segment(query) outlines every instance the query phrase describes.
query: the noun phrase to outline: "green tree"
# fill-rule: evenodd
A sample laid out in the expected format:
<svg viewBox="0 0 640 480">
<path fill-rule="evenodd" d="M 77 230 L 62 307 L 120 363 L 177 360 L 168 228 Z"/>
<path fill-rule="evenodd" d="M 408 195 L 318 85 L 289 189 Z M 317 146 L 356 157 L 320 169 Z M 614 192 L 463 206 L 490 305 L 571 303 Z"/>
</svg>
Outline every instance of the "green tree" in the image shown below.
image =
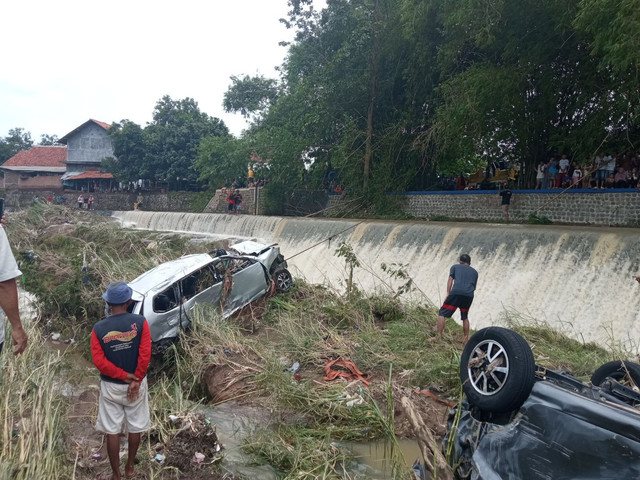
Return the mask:
<svg viewBox="0 0 640 480">
<path fill-rule="evenodd" d="M 622 105 L 615 100 L 616 84 L 598 74 L 597 59 L 589 55 L 588 39 L 572 26 L 578 7 L 578 1 L 503 0 L 491 3 L 491 9 L 483 2 L 441 2 L 440 13 L 446 33 L 439 58 L 443 80 L 438 87 L 441 101 L 437 109 L 434 125 L 424 135 L 436 142 L 439 170 L 453 175 L 466 166 L 472 167 L 475 159 L 480 158 L 483 162 L 504 159 L 520 164 L 522 168 L 521 185 L 532 185 L 535 165 L 551 152 L 569 154 L 581 162 L 587 161 L 613 128 Z"/>
<path fill-rule="evenodd" d="M 115 158 L 106 161 L 105 166 L 121 181 L 145 179 L 167 183 L 171 189 L 183 188 L 197 183 L 200 173 L 197 169 L 196 164 L 200 142 L 205 137 L 228 136 L 228 129 L 220 119 L 211 117 L 199 109 L 197 102 L 190 98 L 175 101 L 169 96 L 165 96 L 157 102 L 153 114 L 153 121 L 143 128 L 136 124 L 126 120 L 114 125 L 109 131 L 113 144 Z"/>
<path fill-rule="evenodd" d="M 277 81 L 273 79 L 268 79 L 261 75 L 250 77 L 247 75 L 241 78 L 237 76 L 231 76 L 232 84 L 224 95 L 223 106 L 226 112 L 240 113 L 246 118 L 252 118 L 256 120 L 262 117 L 263 114 L 277 98 L 278 94 Z"/>
<path fill-rule="evenodd" d="M 0 165 L 16 154 L 21 151 L 30 149 L 33 145 L 30 132 L 25 131 L 23 128 L 14 128 L 9 130 L 8 135 L 1 139 L 0 140 Z"/>
<path fill-rule="evenodd" d="M 40 140 L 39 145 L 44 146 L 50 146 L 57 145 L 59 139 L 57 135 L 54 135 L 42 134 Z"/>
<path fill-rule="evenodd" d="M 200 181 L 207 182 L 212 188 L 219 188 L 238 179 L 246 178 L 252 152 L 252 147 L 248 138 L 237 139 L 230 135 L 210 137 L 203 138 L 199 147 L 198 158 L 195 165 L 200 174 Z"/>
</svg>

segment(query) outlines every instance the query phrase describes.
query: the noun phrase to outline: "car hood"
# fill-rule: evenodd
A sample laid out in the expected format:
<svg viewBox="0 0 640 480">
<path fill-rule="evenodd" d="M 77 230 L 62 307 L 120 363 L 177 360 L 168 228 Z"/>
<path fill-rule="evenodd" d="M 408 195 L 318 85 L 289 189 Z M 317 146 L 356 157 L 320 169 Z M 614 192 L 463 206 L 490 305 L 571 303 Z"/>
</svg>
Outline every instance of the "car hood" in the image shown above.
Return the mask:
<svg viewBox="0 0 640 480">
<path fill-rule="evenodd" d="M 520 479 L 571 479 L 640 478 L 640 412 L 625 406 L 590 399 L 549 382 L 536 382 L 528 399 L 516 414 L 512 421 L 504 425 L 478 421 L 472 417 L 468 403 L 464 401 L 453 445 L 457 461 L 462 464 L 457 473 L 458 478 L 493 480 Z M 453 424 L 453 412 L 449 429 Z"/>
<path fill-rule="evenodd" d="M 238 255 L 255 257 L 259 261 L 269 270 L 280 252 L 279 248 L 275 245 L 268 245 L 253 241 L 244 241 L 230 246 L 230 250 L 237 253 Z"/>
</svg>

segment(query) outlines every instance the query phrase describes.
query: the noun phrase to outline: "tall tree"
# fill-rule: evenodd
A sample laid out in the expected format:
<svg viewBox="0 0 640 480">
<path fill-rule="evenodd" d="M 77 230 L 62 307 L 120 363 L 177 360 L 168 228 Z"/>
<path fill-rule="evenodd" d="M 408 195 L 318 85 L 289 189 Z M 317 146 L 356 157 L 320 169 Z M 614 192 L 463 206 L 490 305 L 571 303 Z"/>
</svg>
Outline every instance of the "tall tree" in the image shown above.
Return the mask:
<svg viewBox="0 0 640 480">
<path fill-rule="evenodd" d="M 198 155 L 198 149 L 202 138 L 228 135 L 228 129 L 221 120 L 210 116 L 200 110 L 196 101 L 190 98 L 175 101 L 169 96 L 165 96 L 157 102 L 153 114 L 153 121 L 143 128 L 131 121 L 123 121 L 109 131 L 113 141 L 115 158 L 106 162 L 107 167 L 119 178 L 126 181 L 141 179 L 166 182 L 173 189 L 197 183 L 200 174 L 195 165 Z"/>
<path fill-rule="evenodd" d="M 1 139 L 0 140 L 0 165 L 20 151 L 27 150 L 33 146 L 33 143 L 30 132 L 26 131 L 22 128 L 14 128 L 9 130 L 8 135 Z"/>
</svg>

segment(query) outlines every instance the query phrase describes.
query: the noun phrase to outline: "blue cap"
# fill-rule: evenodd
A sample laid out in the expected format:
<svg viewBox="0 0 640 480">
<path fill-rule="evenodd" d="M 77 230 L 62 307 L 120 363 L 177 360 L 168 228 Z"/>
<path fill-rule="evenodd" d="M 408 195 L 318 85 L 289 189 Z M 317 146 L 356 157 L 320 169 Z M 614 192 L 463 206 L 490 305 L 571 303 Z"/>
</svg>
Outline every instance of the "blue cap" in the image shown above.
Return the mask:
<svg viewBox="0 0 640 480">
<path fill-rule="evenodd" d="M 123 304 L 130 300 L 132 295 L 132 289 L 124 282 L 122 281 L 113 282 L 108 285 L 106 292 L 101 297 L 108 303 L 116 305 Z"/>
</svg>

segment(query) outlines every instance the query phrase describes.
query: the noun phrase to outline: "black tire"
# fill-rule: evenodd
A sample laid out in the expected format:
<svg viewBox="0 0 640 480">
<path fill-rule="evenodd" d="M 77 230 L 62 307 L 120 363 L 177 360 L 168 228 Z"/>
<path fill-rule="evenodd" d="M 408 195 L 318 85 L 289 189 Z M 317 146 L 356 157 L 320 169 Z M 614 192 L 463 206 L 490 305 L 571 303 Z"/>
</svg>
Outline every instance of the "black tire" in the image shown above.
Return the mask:
<svg viewBox="0 0 640 480">
<path fill-rule="evenodd" d="M 517 333 L 501 327 L 489 327 L 476 332 L 467 343 L 462 354 L 460 366 L 460 376 L 463 388 L 470 404 L 485 412 L 506 413 L 518 409 L 528 397 L 534 384 L 536 367 L 532 351 L 527 342 Z"/>
<path fill-rule="evenodd" d="M 594 372 L 591 378 L 591 383 L 595 386 L 600 386 L 607 378 L 611 378 L 623 385 L 629 388 L 640 387 L 640 364 L 632 362 L 613 361 L 602 365 Z"/>
<path fill-rule="evenodd" d="M 278 292 L 284 293 L 288 292 L 291 288 L 293 283 L 292 277 L 290 273 L 287 269 L 282 268 L 275 271 L 273 277 L 275 283 L 275 287 Z"/>
</svg>

